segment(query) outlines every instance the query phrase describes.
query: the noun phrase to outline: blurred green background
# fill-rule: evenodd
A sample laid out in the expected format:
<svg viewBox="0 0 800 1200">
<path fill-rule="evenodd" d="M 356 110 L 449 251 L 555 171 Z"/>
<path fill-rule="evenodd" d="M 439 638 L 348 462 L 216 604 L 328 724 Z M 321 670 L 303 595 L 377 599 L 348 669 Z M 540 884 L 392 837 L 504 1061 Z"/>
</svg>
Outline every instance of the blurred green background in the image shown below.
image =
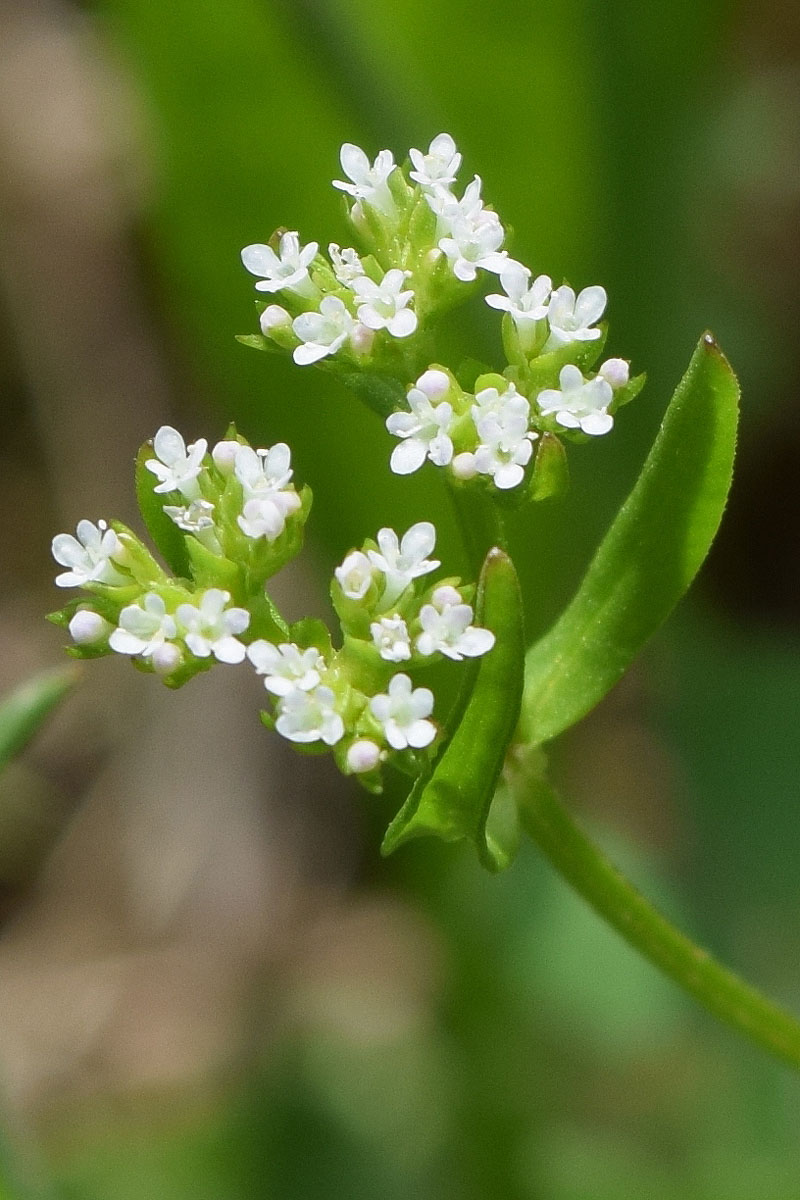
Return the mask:
<svg viewBox="0 0 800 1200">
<path fill-rule="evenodd" d="M 607 440 L 572 450 L 573 488 L 567 500 L 517 519 L 512 538 L 529 600 L 531 636 L 552 621 L 634 478 L 701 330 L 712 328 L 742 379 L 744 412 L 737 480 L 722 532 L 694 592 L 627 679 L 553 754 L 569 802 L 637 881 L 687 929 L 777 998 L 799 1011 L 800 737 L 797 347 L 800 249 L 800 15 L 788 0 L 750 8 L 727 1 L 545 0 L 468 7 L 453 0 L 95 0 L 3 0 L 0 4 L 0 457 L 4 528 L 0 602 L 0 681 L 5 688 L 61 654 L 40 613 L 54 607 L 48 539 L 83 516 L 133 516 L 130 466 L 137 444 L 168 419 L 192 436 L 219 436 L 230 418 L 257 444 L 286 439 L 316 496 L 305 565 L 287 572 L 283 599 L 293 614 L 324 611 L 324 578 L 346 550 L 382 525 L 436 519 L 446 565 L 463 563 L 440 482 L 430 468 L 408 481 L 388 476 L 381 424 L 326 376 L 238 346 L 232 335 L 255 328 L 254 294 L 238 250 L 284 224 L 308 239 L 349 243 L 333 179 L 342 140 L 403 154 L 447 129 L 513 235 L 514 256 L 578 287 L 601 281 L 610 292 L 611 350 L 649 372 L 647 389 Z M 416 843 L 387 863 L 377 859 L 378 836 L 399 796 L 375 802 L 334 780 L 331 764 L 294 760 L 258 728 L 253 681 L 201 679 L 172 697 L 118 663 L 98 663 L 48 733 L 0 783 L 0 1062 L 16 1195 L 93 1200 L 257 1200 L 401 1200 L 795 1200 L 800 1194 L 800 1081 L 709 1019 L 606 930 L 531 851 L 500 879 L 485 877 L 467 852 Z M 494 325 L 478 301 L 448 335 L 477 357 L 497 359 Z"/>
</svg>

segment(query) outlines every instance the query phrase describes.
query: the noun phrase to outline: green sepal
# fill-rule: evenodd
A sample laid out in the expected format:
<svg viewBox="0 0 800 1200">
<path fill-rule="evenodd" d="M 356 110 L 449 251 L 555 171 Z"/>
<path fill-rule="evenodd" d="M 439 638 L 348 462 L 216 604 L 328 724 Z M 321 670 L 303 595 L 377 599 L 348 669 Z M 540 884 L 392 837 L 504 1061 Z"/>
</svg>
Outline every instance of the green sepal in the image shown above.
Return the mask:
<svg viewBox="0 0 800 1200">
<path fill-rule="evenodd" d="M 512 560 L 501 549 L 493 548 L 486 557 L 478 586 L 476 622 L 495 633 L 496 646 L 473 665 L 474 679 L 464 712 L 428 778 L 421 777 L 387 831 L 380 851 L 386 855 L 411 838 L 432 834 L 448 841 L 467 839 L 475 842 L 481 862 L 490 870 L 501 870 L 512 858 L 512 846 L 499 843 L 497 833 L 487 838 L 486 825 L 497 783 L 518 719 L 523 686 L 524 636 L 521 594 Z"/>
<path fill-rule="evenodd" d="M 248 642 L 263 638 L 275 644 L 280 644 L 291 640 L 290 627 L 283 618 L 269 595 L 266 591 L 262 591 L 256 599 L 250 601 L 249 606 L 251 614 L 251 619 L 247 632 Z"/>
<path fill-rule="evenodd" d="M 612 412 L 628 404 L 639 395 L 646 382 L 646 373 L 643 373 L 631 378 L 627 384 L 615 391 L 613 402 L 610 407 Z"/>
<path fill-rule="evenodd" d="M 688 587 L 705 558 L 721 519 L 731 481 L 736 436 L 739 389 L 735 376 L 711 333 L 703 335 L 668 408 L 658 435 L 634 487 L 595 554 L 576 595 L 548 633 L 528 651 L 520 739 L 530 745 L 549 741 L 584 717 L 620 679 L 644 643 L 661 624 Z"/>
<path fill-rule="evenodd" d="M 155 493 L 154 488 L 159 485 L 157 477 L 145 467 L 145 462 L 155 456 L 151 440 L 141 446 L 136 457 L 135 472 L 135 489 L 138 506 L 145 525 L 155 545 L 174 574 L 184 577 L 188 575 L 189 564 L 183 533 L 163 510 L 164 503 L 170 501 L 169 494 Z"/>
<path fill-rule="evenodd" d="M 241 599 L 242 593 L 242 571 L 238 564 L 225 557 L 210 550 L 194 536 L 187 534 L 185 540 L 188 560 L 192 579 L 198 588 L 219 588 L 230 593 L 235 600 Z"/>
<path fill-rule="evenodd" d="M 507 390 L 509 381 L 503 374 L 491 371 L 478 376 L 474 382 L 474 394 L 477 394 L 483 390 L 491 388 L 495 388 L 502 394 Z"/>
<path fill-rule="evenodd" d="M 235 335 L 235 340 L 245 346 L 261 351 L 269 353 L 283 353 L 282 348 L 278 346 L 276 342 L 262 334 L 246 334 L 244 335 Z"/>
<path fill-rule="evenodd" d="M 560 439 L 551 433 L 543 433 L 538 440 L 535 460 L 528 489 L 528 497 L 534 501 L 541 501 L 559 497 L 565 494 L 569 486 L 569 468 L 566 450 Z"/>
<path fill-rule="evenodd" d="M 510 368 L 505 374 L 516 383 L 524 394 L 533 399 L 538 392 L 547 388 L 557 388 L 561 369 L 568 364 L 575 364 L 585 374 L 591 370 L 602 355 L 607 336 L 607 324 L 600 324 L 601 337 L 592 341 L 575 341 L 531 359 L 526 368 Z"/>
<path fill-rule="evenodd" d="M 80 677 L 80 669 L 74 666 L 46 670 L 38 673 L 19 685 L 0 700 L 0 771 L 15 756 L 21 752 L 41 727 L 50 714 L 73 688 Z"/>
<path fill-rule="evenodd" d="M 324 622 L 316 618 L 309 617 L 290 624 L 288 631 L 288 639 L 302 649 L 315 648 L 327 659 L 330 655 L 332 650 L 331 634 Z"/>
</svg>

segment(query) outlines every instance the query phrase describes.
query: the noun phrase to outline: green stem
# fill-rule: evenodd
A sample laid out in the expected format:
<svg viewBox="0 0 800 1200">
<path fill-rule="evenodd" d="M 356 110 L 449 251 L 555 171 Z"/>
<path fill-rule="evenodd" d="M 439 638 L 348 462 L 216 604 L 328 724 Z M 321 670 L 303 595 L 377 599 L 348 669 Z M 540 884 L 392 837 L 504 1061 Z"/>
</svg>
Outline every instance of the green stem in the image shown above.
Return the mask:
<svg viewBox="0 0 800 1200">
<path fill-rule="evenodd" d="M 450 482 L 447 489 L 454 508 L 458 525 L 461 531 L 470 564 L 476 577 L 479 573 L 487 553 L 494 546 L 507 551 L 507 543 L 503 515 L 496 504 L 487 502 L 486 498 L 475 487 L 465 487 Z"/>
<path fill-rule="evenodd" d="M 509 757 L 509 782 L 517 799 L 522 826 L 556 869 L 594 909 L 635 948 L 720 1019 L 793 1066 L 800 1070 L 800 1022 L 727 969 L 668 922 L 605 857 L 573 820 L 555 793 L 538 775 L 536 754 L 519 748 Z"/>
</svg>

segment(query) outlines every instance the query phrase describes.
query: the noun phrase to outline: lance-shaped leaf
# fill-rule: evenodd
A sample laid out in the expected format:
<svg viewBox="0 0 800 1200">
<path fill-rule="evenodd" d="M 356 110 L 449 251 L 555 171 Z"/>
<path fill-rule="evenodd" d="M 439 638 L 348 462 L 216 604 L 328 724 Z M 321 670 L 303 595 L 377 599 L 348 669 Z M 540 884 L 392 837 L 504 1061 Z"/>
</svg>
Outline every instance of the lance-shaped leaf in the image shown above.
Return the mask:
<svg viewBox="0 0 800 1200">
<path fill-rule="evenodd" d="M 157 477 L 145 467 L 146 460 L 153 458 L 152 442 L 145 442 L 137 454 L 135 469 L 135 486 L 137 502 L 143 519 L 153 541 L 169 567 L 175 575 L 186 578 L 189 574 L 189 561 L 184 535 L 179 528 L 164 511 L 163 504 L 170 498 L 154 491 L 158 483 Z"/>
<path fill-rule="evenodd" d="M 478 587 L 476 620 L 495 634 L 495 646 L 478 661 L 473 684 L 464 712 L 429 777 L 418 780 L 406 802 L 389 827 L 381 849 L 387 855 L 408 839 L 432 834 L 446 841 L 474 840 L 483 864 L 494 871 L 507 865 L 514 852 L 499 843 L 496 836 L 487 837 L 486 822 L 507 749 L 516 727 L 522 694 L 524 643 L 521 597 L 516 572 L 509 556 L 495 547 L 487 554 Z"/>
<path fill-rule="evenodd" d="M 54 709 L 74 686 L 79 676 L 79 669 L 72 666 L 43 671 L 20 685 L 0 702 L 0 771 L 28 743 Z"/>
<path fill-rule="evenodd" d="M 731 481 L 736 435 L 739 390 L 736 378 L 712 335 L 706 333 L 698 344 L 687 371 L 674 394 L 657 437 L 638 480 L 597 551 L 575 596 L 551 630 L 528 651 L 520 733 L 526 744 L 542 744 L 564 731 L 590 711 L 621 677 L 647 639 L 657 629 L 686 590 L 706 556 L 721 519 Z"/>
</svg>

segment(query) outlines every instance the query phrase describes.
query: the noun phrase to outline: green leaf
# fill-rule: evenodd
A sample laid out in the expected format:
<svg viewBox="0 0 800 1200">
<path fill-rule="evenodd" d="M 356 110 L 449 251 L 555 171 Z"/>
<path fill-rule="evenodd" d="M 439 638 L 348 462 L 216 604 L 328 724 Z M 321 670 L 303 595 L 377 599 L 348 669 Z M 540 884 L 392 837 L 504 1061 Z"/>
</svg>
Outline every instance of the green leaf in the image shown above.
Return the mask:
<svg viewBox="0 0 800 1200">
<path fill-rule="evenodd" d="M 75 685 L 80 675 L 79 669 L 75 667 L 59 668 L 41 672 L 19 686 L 0 702 L 0 771 L 30 741 L 56 706 Z"/>
<path fill-rule="evenodd" d="M 687 589 L 706 556 L 721 519 L 731 481 L 736 435 L 739 390 L 737 380 L 711 333 L 703 336 L 668 408 L 662 426 L 638 480 L 597 551 L 576 594 L 553 628 L 528 651 L 520 732 L 525 743 L 544 743 L 579 721 L 616 684 L 649 636 L 657 629 Z"/>
<path fill-rule="evenodd" d="M 406 841 L 419 836 L 434 835 L 446 841 L 473 839 L 483 864 L 493 871 L 507 866 L 513 856 L 513 845 L 506 843 L 500 821 L 489 838 L 485 827 L 507 749 L 517 724 L 522 693 L 524 653 L 524 639 L 521 598 L 516 573 L 510 557 L 496 547 L 487 554 L 479 583 L 476 620 L 495 634 L 496 644 L 477 664 L 474 683 L 463 716 L 428 777 L 419 778 L 405 804 L 388 829 L 381 850 L 386 856 Z"/>
<path fill-rule="evenodd" d="M 153 491 L 158 484 L 158 478 L 146 468 L 145 462 L 154 456 L 151 442 L 145 442 L 137 454 L 135 469 L 135 486 L 138 505 L 143 519 L 153 541 L 167 564 L 175 575 L 186 578 L 189 574 L 189 561 L 183 533 L 163 511 L 163 504 L 168 497 Z"/>
</svg>

